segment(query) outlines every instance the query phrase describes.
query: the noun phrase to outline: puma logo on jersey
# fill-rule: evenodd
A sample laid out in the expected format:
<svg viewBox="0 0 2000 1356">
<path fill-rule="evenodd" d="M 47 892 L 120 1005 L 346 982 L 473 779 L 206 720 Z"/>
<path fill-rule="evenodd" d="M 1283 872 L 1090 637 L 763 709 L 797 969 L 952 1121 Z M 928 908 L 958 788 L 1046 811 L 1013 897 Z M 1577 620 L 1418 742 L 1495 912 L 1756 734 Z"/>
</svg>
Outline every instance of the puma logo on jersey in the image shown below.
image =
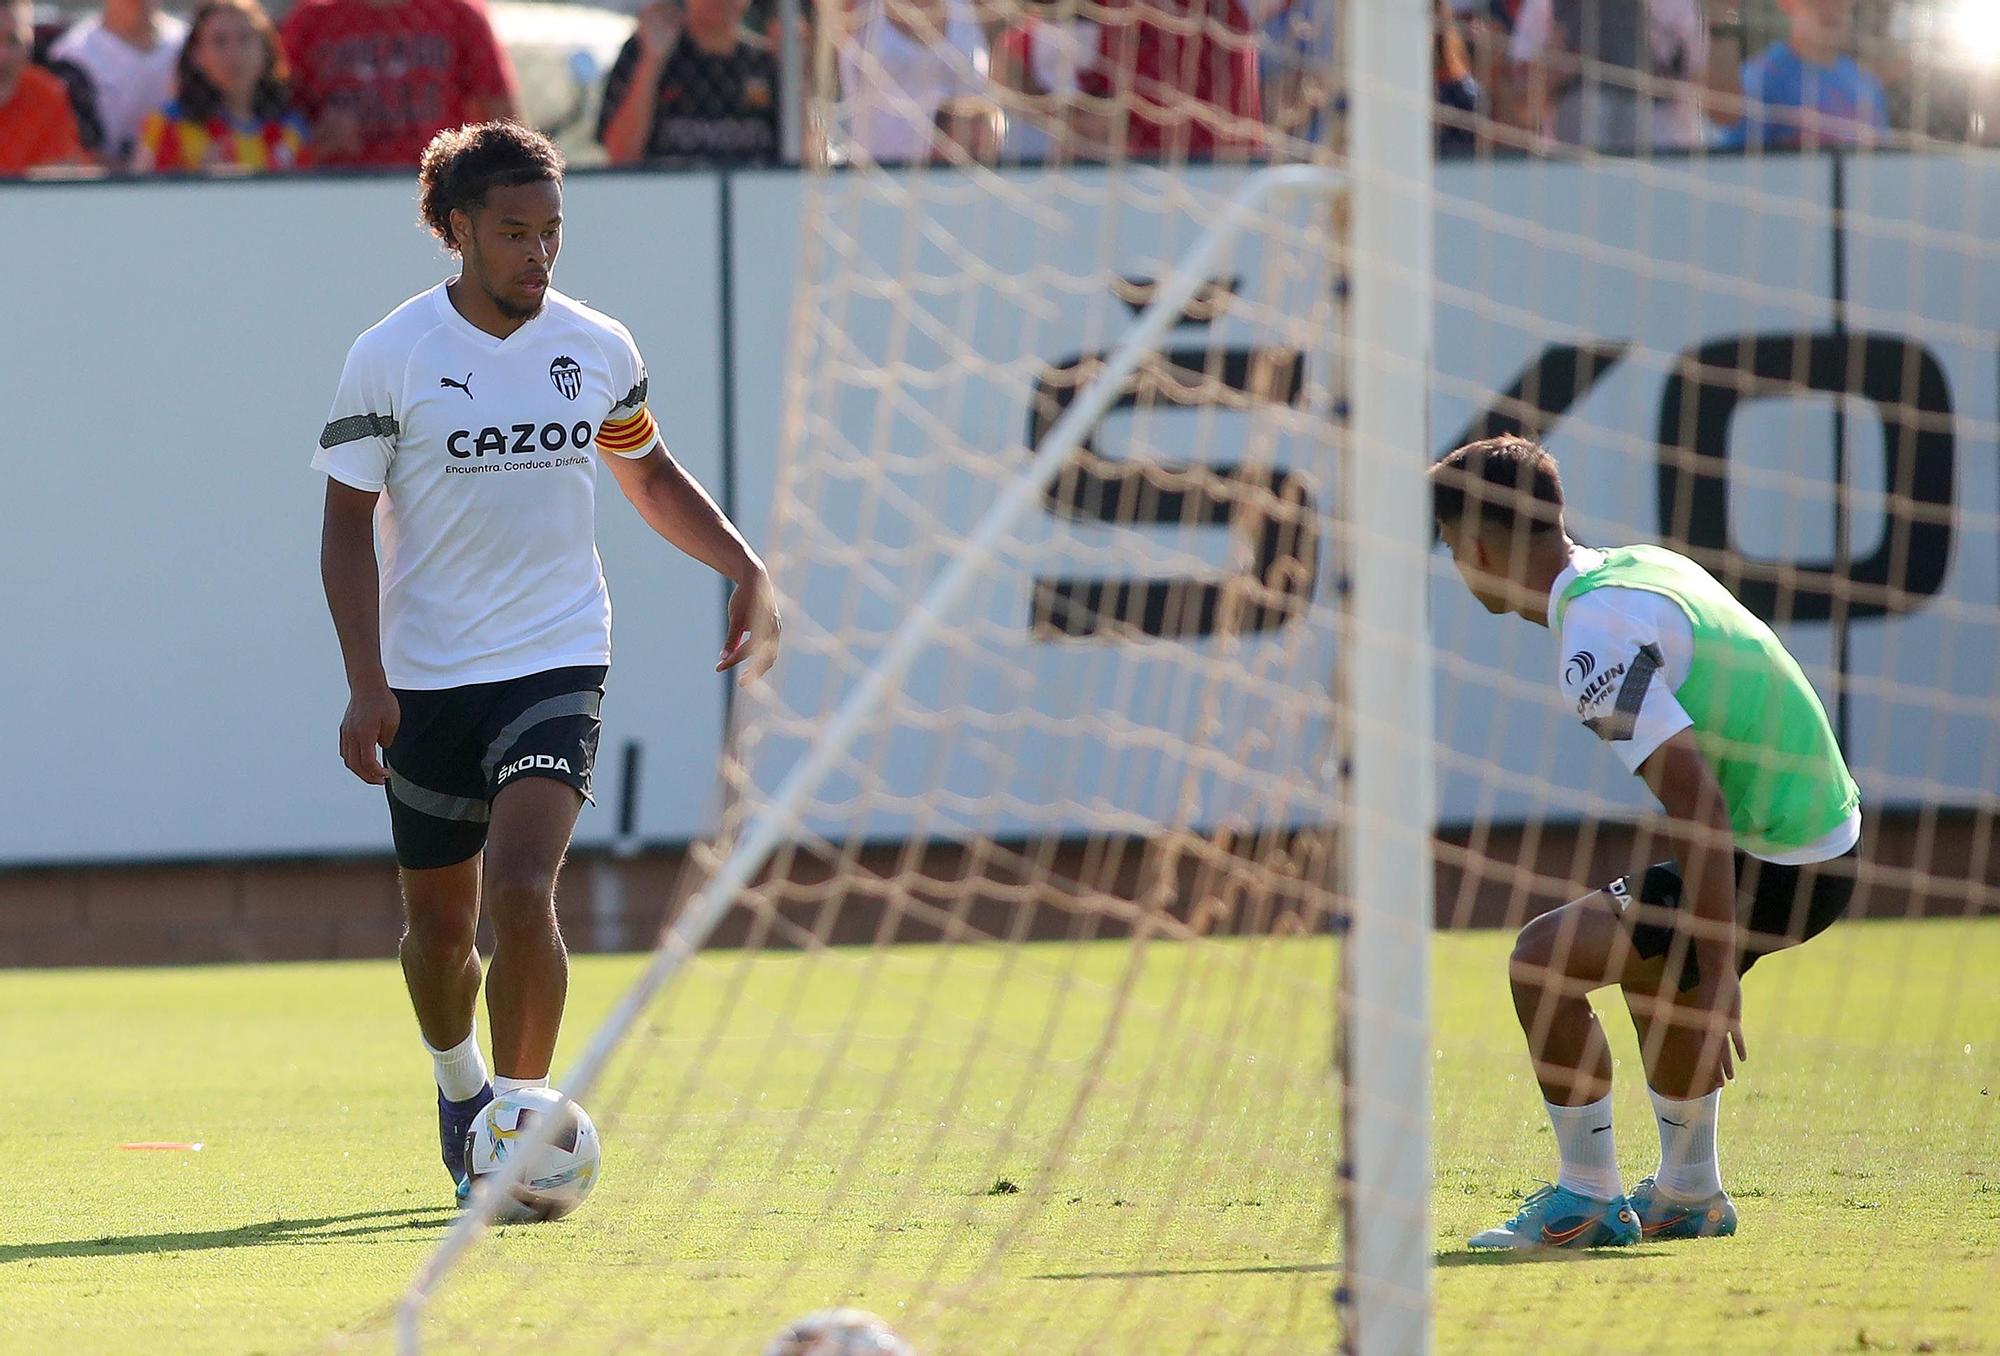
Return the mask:
<svg viewBox="0 0 2000 1356">
<path fill-rule="evenodd" d="M 532 423 L 518 423 L 505 428 L 490 426 L 477 430 L 455 430 L 446 440 L 447 451 L 452 457 L 462 459 L 495 455 L 562 451 L 566 446 L 584 450 L 590 445 L 593 429 L 589 421 L 579 421 L 569 426 L 552 422 L 538 426 Z"/>
<path fill-rule="evenodd" d="M 469 400 L 473 398 L 469 385 L 472 374 L 468 372 L 467 376 L 463 382 L 455 380 L 449 377 L 440 377 L 439 382 L 440 388 L 451 387 L 461 389 Z"/>
<path fill-rule="evenodd" d="M 496 778 L 496 784 L 503 784 L 516 774 L 527 770 L 546 771 L 557 771 L 574 775 L 571 765 L 567 759 L 544 754 L 531 754 L 499 768 Z"/>
</svg>

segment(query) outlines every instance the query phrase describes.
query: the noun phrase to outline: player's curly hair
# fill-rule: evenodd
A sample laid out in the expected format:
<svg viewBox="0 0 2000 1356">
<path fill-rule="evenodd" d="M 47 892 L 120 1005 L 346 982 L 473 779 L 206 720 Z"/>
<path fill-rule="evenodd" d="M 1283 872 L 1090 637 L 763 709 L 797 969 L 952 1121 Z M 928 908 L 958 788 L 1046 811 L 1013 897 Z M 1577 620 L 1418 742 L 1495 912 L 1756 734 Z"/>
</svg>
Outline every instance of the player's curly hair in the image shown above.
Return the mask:
<svg viewBox="0 0 2000 1356">
<path fill-rule="evenodd" d="M 1472 442 L 1452 451 L 1433 465 L 1429 473 L 1434 518 L 1440 529 L 1467 529 L 1482 524 L 1497 526 L 1508 534 L 1523 532 L 1536 537 L 1562 527 L 1563 494 L 1557 462 L 1541 445 L 1527 438 L 1511 434 Z"/>
<path fill-rule="evenodd" d="M 561 184 L 566 166 L 562 152 L 549 138 L 535 130 L 511 121 L 499 120 L 442 130 L 433 137 L 419 159 L 420 218 L 449 250 L 458 250 L 449 223 L 453 209 L 472 213 L 482 206 L 490 189 L 548 180 Z"/>
</svg>

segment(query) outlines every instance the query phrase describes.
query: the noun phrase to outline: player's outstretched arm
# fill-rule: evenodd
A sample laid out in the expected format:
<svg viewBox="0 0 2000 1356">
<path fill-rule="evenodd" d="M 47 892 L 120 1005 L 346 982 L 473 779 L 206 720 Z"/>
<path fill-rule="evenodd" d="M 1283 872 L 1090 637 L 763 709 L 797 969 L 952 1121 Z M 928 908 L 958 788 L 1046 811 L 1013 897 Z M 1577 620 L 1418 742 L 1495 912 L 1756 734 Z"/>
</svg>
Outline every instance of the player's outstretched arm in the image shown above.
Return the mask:
<svg viewBox="0 0 2000 1356">
<path fill-rule="evenodd" d="M 388 780 L 377 752 L 393 742 L 400 720 L 399 706 L 385 676 L 381 656 L 377 562 L 373 537 L 373 516 L 379 492 L 359 490 L 329 477 L 323 518 L 321 568 L 324 589 L 342 653 L 351 696 L 340 727 L 339 747 L 343 762 L 360 779 L 379 786 Z"/>
<path fill-rule="evenodd" d="M 656 441 L 646 454 L 632 459 L 611 453 L 605 457 L 621 489 L 647 523 L 669 543 L 732 581 L 734 586 L 729 605 L 728 629 L 716 668 L 718 672 L 745 664 L 746 678 L 762 677 L 776 661 L 782 629 L 774 592 L 764 564 L 705 490 Z"/>
<path fill-rule="evenodd" d="M 1730 818 L 1722 791 L 1691 730 L 1682 730 L 1659 746 L 1637 770 L 1666 811 L 1668 837 L 1681 864 L 1685 893 L 1681 920 L 1686 940 L 1675 944 L 1691 946 L 1701 974 L 1698 986 L 1682 1001 L 1705 1012 L 1710 1044 L 1703 1063 L 1711 1067 L 1716 1086 L 1734 1076 L 1734 1061 L 1747 1055 L 1742 1032 L 1737 964 L 1736 887 Z M 1670 963 L 1669 974 L 1679 968 Z"/>
</svg>

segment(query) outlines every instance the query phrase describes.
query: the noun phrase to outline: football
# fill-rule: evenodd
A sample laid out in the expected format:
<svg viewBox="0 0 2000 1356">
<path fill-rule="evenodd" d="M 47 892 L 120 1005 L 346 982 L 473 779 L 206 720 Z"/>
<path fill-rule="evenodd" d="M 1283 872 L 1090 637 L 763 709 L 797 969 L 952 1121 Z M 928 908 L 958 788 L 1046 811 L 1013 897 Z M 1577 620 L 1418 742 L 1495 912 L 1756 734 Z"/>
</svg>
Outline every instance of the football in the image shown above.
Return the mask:
<svg viewBox="0 0 2000 1356">
<path fill-rule="evenodd" d="M 474 1183 L 507 1167 L 526 1141 L 529 1128 L 542 1118 L 554 1118 L 559 1123 L 550 1142 L 536 1150 L 523 1175 L 495 1217 L 508 1223 L 560 1219 L 575 1210 L 592 1191 L 600 1171 L 601 1151 L 597 1130 L 587 1112 L 556 1089 L 518 1089 L 495 1097 L 475 1119 L 469 1134 L 469 1161 Z"/>
<path fill-rule="evenodd" d="M 764 1349 L 764 1356 L 915 1356 L 914 1349 L 900 1338 L 881 1317 L 857 1308 L 836 1308 L 817 1311 L 795 1321 L 770 1341 Z"/>
</svg>

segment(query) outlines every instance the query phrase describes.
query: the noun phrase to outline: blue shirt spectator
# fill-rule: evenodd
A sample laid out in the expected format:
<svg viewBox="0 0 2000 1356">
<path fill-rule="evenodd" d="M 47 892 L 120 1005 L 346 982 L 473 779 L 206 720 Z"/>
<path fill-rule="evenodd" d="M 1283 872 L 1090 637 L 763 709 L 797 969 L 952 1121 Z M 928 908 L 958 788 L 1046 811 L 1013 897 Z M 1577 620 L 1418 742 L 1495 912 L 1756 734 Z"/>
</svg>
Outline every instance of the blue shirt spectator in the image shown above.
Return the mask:
<svg viewBox="0 0 2000 1356">
<path fill-rule="evenodd" d="M 1843 52 L 1852 37 L 1854 0 L 1784 0 L 1791 23 L 1790 41 L 1780 41 L 1743 66 L 1744 121 L 1723 133 L 1718 144 L 1727 149 L 1760 148 L 1790 150 L 1873 144 L 1889 127 L 1885 92 L 1880 81 Z"/>
</svg>

